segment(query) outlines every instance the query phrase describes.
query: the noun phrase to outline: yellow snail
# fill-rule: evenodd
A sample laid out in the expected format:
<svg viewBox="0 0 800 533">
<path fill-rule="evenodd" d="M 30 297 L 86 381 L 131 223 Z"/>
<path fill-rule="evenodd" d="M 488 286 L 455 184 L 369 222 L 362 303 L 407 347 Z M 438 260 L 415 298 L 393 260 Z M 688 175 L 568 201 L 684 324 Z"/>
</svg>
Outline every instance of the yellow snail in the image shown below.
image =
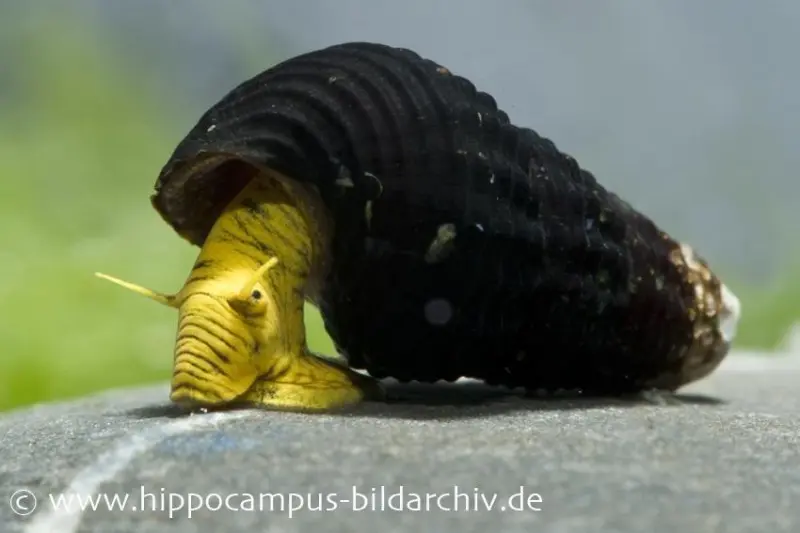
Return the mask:
<svg viewBox="0 0 800 533">
<path fill-rule="evenodd" d="M 208 236 L 183 288 L 174 295 L 166 295 L 102 274 L 105 278 L 180 311 L 174 358 L 171 399 L 177 402 L 206 405 L 242 401 L 281 407 L 319 408 L 350 403 L 361 399 L 366 393 L 375 398 L 381 391 L 373 381 L 340 365 L 309 354 L 306 345 L 303 311 L 304 291 L 316 254 L 324 252 L 324 244 L 315 235 L 315 221 L 296 204 L 280 182 L 264 177 L 250 182 L 217 219 Z"/>
<path fill-rule="evenodd" d="M 166 222 L 201 251 L 182 289 L 169 296 L 104 275 L 100 275 L 179 311 L 170 399 L 188 405 L 215 407 L 242 403 L 282 409 L 325 410 L 384 398 L 379 378 L 431 382 L 469 377 L 502 386 L 541 390 L 578 389 L 587 394 L 618 395 L 651 389 L 674 390 L 711 373 L 729 351 L 739 316 L 739 301 L 691 247 L 675 240 L 644 215 L 600 185 L 593 175 L 534 130 L 513 125 L 491 96 L 444 67 L 409 50 L 363 42 L 339 44 L 288 59 L 241 83 L 211 107 L 178 145 L 158 177 L 151 203 Z M 307 300 L 319 306 L 328 333 L 348 364 L 326 360 L 308 351 L 302 311 Z"/>
</svg>

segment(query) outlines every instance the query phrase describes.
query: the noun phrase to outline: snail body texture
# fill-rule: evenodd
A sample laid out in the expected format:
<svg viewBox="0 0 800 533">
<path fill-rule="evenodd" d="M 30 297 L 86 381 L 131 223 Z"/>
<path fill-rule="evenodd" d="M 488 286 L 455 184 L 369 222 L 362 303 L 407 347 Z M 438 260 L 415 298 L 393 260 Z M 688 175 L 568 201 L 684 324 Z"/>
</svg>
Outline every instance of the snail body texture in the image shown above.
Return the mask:
<svg viewBox="0 0 800 533">
<path fill-rule="evenodd" d="M 202 250 L 184 289 L 175 297 L 153 296 L 181 309 L 172 398 L 218 404 L 241 401 L 267 406 L 326 408 L 381 396 L 377 384 L 352 370 L 362 370 L 374 377 L 429 382 L 467 377 L 502 386 L 615 395 L 653 389 L 672 391 L 712 373 L 729 351 L 740 314 L 739 301 L 702 256 L 604 186 L 575 160 L 533 129 L 515 125 L 492 97 L 445 67 L 408 50 L 372 43 L 344 43 L 293 57 L 239 84 L 209 108 L 178 144 L 156 180 L 151 204 L 175 232 Z M 349 369 L 308 355 L 301 321 L 304 300 L 318 305 L 330 336 L 349 365 Z M 213 329 L 212 320 L 219 320 L 227 329 Z"/>
<path fill-rule="evenodd" d="M 338 364 L 311 354 L 306 343 L 303 310 L 309 279 L 315 268 L 315 254 L 324 249 L 324 232 L 313 231 L 314 222 L 277 179 L 264 178 L 251 181 L 226 208 L 214 224 L 181 291 L 174 295 L 163 295 L 102 275 L 106 278 L 178 309 L 178 322 L 170 397 L 172 401 L 191 406 L 210 406 L 235 403 L 253 403 L 277 408 L 310 409 L 330 408 L 349 404 L 367 397 L 379 397 L 382 391 L 375 382 Z"/>
</svg>

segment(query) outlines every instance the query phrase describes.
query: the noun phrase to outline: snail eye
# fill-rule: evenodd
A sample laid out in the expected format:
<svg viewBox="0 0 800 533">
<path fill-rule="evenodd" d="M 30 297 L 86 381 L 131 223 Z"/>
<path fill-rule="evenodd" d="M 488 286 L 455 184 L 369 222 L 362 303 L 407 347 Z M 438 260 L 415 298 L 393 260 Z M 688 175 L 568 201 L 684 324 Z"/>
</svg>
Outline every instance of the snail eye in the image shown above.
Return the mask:
<svg viewBox="0 0 800 533">
<path fill-rule="evenodd" d="M 261 299 L 262 295 L 261 291 L 256 289 L 257 290 L 252 291 L 251 296 L 253 299 L 257 301 Z"/>
</svg>

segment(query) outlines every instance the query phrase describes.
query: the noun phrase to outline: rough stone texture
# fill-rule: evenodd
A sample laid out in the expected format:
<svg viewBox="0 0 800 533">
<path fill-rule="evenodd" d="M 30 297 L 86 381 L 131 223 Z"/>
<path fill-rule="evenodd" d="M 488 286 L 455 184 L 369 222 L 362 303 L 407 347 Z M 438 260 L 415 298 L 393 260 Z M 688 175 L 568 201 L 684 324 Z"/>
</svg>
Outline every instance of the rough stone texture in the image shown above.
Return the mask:
<svg viewBox="0 0 800 533">
<path fill-rule="evenodd" d="M 0 531 L 156 532 L 329 531 L 418 531 L 583 533 L 588 532 L 797 532 L 800 524 L 800 358 L 736 354 L 711 378 L 684 390 L 682 402 L 665 404 L 524 399 L 466 383 L 462 395 L 452 387 L 406 387 L 400 390 L 406 401 L 393 405 L 369 405 L 347 414 L 317 415 L 251 411 L 179 418 L 165 403 L 166 387 L 119 391 L 62 404 L 37 406 L 0 417 L 0 495 Z M 409 495 L 459 490 L 469 494 L 471 510 L 443 511 L 431 500 L 432 511 L 352 509 L 352 488 L 363 494 L 385 487 L 385 501 L 402 486 L 409 506 Z M 125 511 L 100 508 L 35 524 L 53 510 L 50 500 L 70 485 L 81 490 L 122 497 L 131 494 Z M 205 497 L 238 493 L 229 503 L 241 507 L 245 492 L 255 497 L 255 510 L 218 511 L 196 510 L 189 519 L 186 509 L 159 508 L 162 489 L 168 504 L 170 491 L 188 499 L 190 492 Z M 39 505 L 33 517 L 19 518 L 12 514 L 6 500 L 21 487 L 33 490 Z M 333 493 L 339 507 L 334 511 L 295 510 L 289 517 L 289 500 L 316 505 Z M 541 494 L 529 501 L 541 511 L 510 509 L 508 499 L 522 487 L 525 495 Z M 282 493 L 287 507 L 271 510 L 265 496 L 263 511 L 258 508 L 259 493 Z M 498 494 L 494 511 L 474 510 L 475 489 L 487 497 Z M 139 511 L 141 488 L 156 495 L 144 503 L 159 507 L 156 511 Z M 446 497 L 440 505 L 451 506 L 454 499 Z"/>
</svg>

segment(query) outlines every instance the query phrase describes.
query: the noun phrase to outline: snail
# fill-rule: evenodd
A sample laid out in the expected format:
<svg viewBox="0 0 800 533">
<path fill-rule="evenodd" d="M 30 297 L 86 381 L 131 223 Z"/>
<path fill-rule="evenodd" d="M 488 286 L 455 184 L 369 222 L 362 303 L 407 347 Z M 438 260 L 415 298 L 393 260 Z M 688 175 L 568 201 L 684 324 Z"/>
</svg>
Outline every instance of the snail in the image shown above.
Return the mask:
<svg viewBox="0 0 800 533">
<path fill-rule="evenodd" d="M 713 372 L 729 351 L 740 315 L 740 301 L 691 246 L 670 236 L 652 220 L 600 184 L 593 174 L 533 129 L 514 125 L 489 93 L 478 90 L 472 82 L 412 50 L 367 42 L 345 42 L 291 57 L 238 84 L 208 109 L 175 148 L 157 178 L 150 203 L 175 233 L 201 249 L 183 286 L 176 294 L 164 294 L 108 276 L 98 275 L 179 311 L 170 399 L 179 404 L 212 407 L 244 403 L 275 409 L 326 410 L 385 398 L 384 378 L 431 383 L 471 378 L 496 386 L 534 390 L 580 390 L 586 394 L 615 395 L 652 390 L 676 390 Z M 312 354 L 306 343 L 304 302 L 316 304 L 342 362 Z"/>
</svg>

